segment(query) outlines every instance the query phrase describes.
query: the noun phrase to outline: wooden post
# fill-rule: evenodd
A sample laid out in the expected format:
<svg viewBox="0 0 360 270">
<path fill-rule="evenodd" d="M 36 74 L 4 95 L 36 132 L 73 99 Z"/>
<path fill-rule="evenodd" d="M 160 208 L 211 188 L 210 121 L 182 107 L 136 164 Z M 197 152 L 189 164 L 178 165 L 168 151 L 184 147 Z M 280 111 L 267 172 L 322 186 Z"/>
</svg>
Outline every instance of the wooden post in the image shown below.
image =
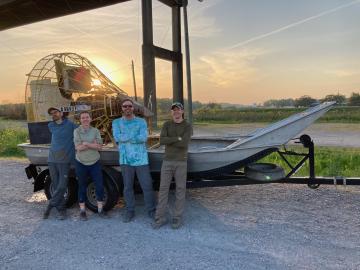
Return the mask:
<svg viewBox="0 0 360 270">
<path fill-rule="evenodd" d="M 134 93 L 135 101 L 137 101 L 137 93 L 136 84 L 135 73 L 134 66 L 134 62 L 132 59 L 132 69 L 133 81 Z"/>
<path fill-rule="evenodd" d="M 182 63 L 181 44 L 181 15 L 179 6 L 172 6 L 172 31 L 173 47 L 173 51 L 178 54 L 176 61 L 173 61 L 172 66 L 173 88 L 173 101 L 177 101 L 182 103 L 184 103 L 183 92 L 183 67 Z"/>
<path fill-rule="evenodd" d="M 144 106 L 150 109 L 154 114 L 152 119 L 152 123 L 153 127 L 157 126 L 156 90 L 155 71 L 155 60 L 153 46 L 153 31 L 152 8 L 152 0 L 142 0 L 142 17 L 143 39 L 142 52 L 143 76 Z"/>
</svg>

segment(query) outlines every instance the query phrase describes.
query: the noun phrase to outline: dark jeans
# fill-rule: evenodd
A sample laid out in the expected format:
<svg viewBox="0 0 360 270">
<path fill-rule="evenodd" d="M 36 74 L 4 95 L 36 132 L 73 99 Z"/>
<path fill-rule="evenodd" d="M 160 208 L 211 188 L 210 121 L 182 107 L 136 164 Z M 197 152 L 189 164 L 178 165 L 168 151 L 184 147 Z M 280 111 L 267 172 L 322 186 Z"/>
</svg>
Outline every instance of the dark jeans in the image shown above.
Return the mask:
<svg viewBox="0 0 360 270">
<path fill-rule="evenodd" d="M 134 212 L 135 210 L 134 182 L 134 177 L 136 173 L 138 179 L 144 195 L 144 200 L 146 208 L 148 212 L 155 210 L 155 199 L 149 167 L 148 165 L 138 166 L 121 165 L 121 170 L 123 178 L 124 188 L 124 197 L 126 204 L 126 208 L 128 212 Z"/>
<path fill-rule="evenodd" d="M 103 201 L 104 196 L 103 179 L 102 171 L 100 162 L 98 161 L 92 165 L 85 165 L 76 160 L 75 162 L 75 166 L 76 174 L 78 181 L 78 199 L 79 203 L 84 203 L 86 199 L 86 190 L 88 181 L 88 177 L 90 176 L 95 185 L 96 195 L 97 201 Z"/>
<path fill-rule="evenodd" d="M 68 183 L 68 175 L 70 167 L 70 163 L 57 163 L 49 162 L 48 164 L 51 180 L 52 197 L 49 202 L 49 205 L 56 208 L 60 211 L 66 209 L 66 202 L 64 196 L 66 192 Z"/>
</svg>

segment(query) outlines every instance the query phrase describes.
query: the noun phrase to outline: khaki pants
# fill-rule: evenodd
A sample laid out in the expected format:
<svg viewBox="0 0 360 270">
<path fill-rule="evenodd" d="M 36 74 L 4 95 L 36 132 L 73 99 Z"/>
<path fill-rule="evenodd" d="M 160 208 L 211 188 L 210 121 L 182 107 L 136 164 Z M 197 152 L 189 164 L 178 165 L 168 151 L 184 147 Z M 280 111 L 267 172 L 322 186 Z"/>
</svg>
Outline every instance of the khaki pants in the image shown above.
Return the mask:
<svg viewBox="0 0 360 270">
<path fill-rule="evenodd" d="M 184 210 L 185 202 L 186 185 L 187 175 L 187 161 L 168 161 L 164 160 L 162 164 L 161 173 L 161 179 L 159 191 L 158 205 L 156 210 L 155 219 L 164 219 L 165 217 L 168 200 L 169 188 L 173 177 L 175 178 L 176 188 L 175 208 L 173 214 L 173 218 L 181 218 Z"/>
</svg>

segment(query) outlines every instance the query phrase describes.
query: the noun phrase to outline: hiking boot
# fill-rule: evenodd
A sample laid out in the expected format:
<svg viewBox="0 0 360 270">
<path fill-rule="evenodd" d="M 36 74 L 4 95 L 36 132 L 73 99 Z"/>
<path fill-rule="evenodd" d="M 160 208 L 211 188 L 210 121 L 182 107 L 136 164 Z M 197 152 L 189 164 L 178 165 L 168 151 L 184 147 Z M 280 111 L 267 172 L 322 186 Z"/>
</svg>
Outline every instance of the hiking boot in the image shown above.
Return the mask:
<svg viewBox="0 0 360 270">
<path fill-rule="evenodd" d="M 152 219 L 155 219 L 155 210 L 152 210 L 148 212 L 148 216 Z"/>
<path fill-rule="evenodd" d="M 167 223 L 167 220 L 163 218 L 157 218 L 159 219 L 155 219 L 155 220 L 152 224 L 152 228 L 154 229 L 158 229 Z"/>
<path fill-rule="evenodd" d="M 173 229 L 177 229 L 181 227 L 182 223 L 181 224 L 181 219 L 179 218 L 173 218 L 171 224 L 171 228 Z"/>
<path fill-rule="evenodd" d="M 126 213 L 123 217 L 123 221 L 124 223 L 128 223 L 132 221 L 135 215 L 134 212 L 126 212 Z"/>
<path fill-rule="evenodd" d="M 80 211 L 80 220 L 83 221 L 87 221 L 88 220 L 87 217 L 86 211 Z"/>
<path fill-rule="evenodd" d="M 49 204 L 46 208 L 46 209 L 43 215 L 43 219 L 48 219 L 49 216 L 52 208 L 53 207 Z"/>
<path fill-rule="evenodd" d="M 65 220 L 66 218 L 66 210 L 60 210 L 59 213 L 58 219 L 61 220 Z"/>
<path fill-rule="evenodd" d="M 101 218 L 107 219 L 108 217 L 109 219 L 109 216 L 106 211 L 105 211 L 101 210 L 103 211 L 98 212 L 98 216 Z"/>
</svg>

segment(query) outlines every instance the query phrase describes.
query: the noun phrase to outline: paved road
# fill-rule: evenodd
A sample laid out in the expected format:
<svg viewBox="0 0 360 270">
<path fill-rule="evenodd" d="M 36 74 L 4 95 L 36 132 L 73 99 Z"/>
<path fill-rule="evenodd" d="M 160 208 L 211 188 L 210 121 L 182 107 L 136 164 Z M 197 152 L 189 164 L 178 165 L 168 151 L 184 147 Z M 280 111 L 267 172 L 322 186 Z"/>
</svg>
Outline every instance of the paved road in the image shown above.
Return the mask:
<svg viewBox="0 0 360 270">
<path fill-rule="evenodd" d="M 118 206 L 111 212 L 111 218 L 106 221 L 92 215 L 87 222 L 79 221 L 77 207 L 70 209 L 70 218 L 62 222 L 56 219 L 56 213 L 52 213 L 50 219 L 45 221 L 40 218 L 47 202 L 43 193 L 32 194 L 32 184 L 26 179 L 23 169 L 26 165 L 26 161 L 0 160 L 0 269 L 166 269 L 295 269 L 360 269 L 360 189 L 350 188 L 346 191 L 332 187 L 322 187 L 317 190 L 309 190 L 306 186 L 273 184 L 269 185 L 197 189 L 189 190 L 185 218 L 185 226 L 178 230 L 172 230 L 168 225 L 155 232 L 150 226 L 150 220 L 145 216 L 141 196 L 137 198 L 137 215 L 134 222 L 127 224 L 121 222 L 122 207 Z"/>
</svg>

